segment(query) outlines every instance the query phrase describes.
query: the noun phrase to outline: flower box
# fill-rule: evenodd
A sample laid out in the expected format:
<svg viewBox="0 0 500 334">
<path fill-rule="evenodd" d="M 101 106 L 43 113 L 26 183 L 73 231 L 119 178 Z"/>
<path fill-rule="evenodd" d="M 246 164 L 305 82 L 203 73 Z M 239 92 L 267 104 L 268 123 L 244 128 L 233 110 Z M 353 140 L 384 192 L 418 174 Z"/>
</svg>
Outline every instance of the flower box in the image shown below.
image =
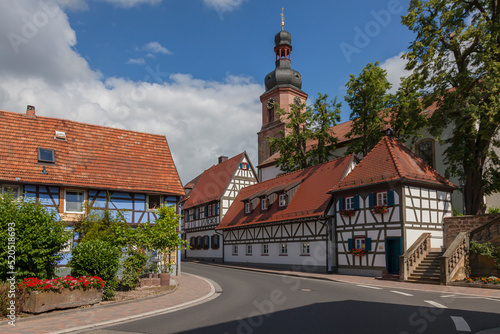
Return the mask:
<svg viewBox="0 0 500 334">
<path fill-rule="evenodd" d="M 86 305 L 91 305 L 101 302 L 103 292 L 102 289 L 91 288 L 85 290 L 81 289 L 73 290 L 51 291 L 33 291 L 29 292 L 23 305 L 22 310 L 27 313 L 32 313 L 36 314 L 50 311 L 58 309 L 62 309 L 73 308 Z"/>
<path fill-rule="evenodd" d="M 349 209 L 344 209 L 339 212 L 340 214 L 341 215 L 345 217 L 350 217 L 355 215 L 355 210 Z"/>
<path fill-rule="evenodd" d="M 373 213 L 379 214 L 383 214 L 388 212 L 388 207 L 384 205 L 379 205 L 381 206 L 373 206 L 371 209 Z"/>
<path fill-rule="evenodd" d="M 351 254 L 354 256 L 362 256 L 368 252 L 366 250 L 353 248 L 351 251 Z"/>
</svg>

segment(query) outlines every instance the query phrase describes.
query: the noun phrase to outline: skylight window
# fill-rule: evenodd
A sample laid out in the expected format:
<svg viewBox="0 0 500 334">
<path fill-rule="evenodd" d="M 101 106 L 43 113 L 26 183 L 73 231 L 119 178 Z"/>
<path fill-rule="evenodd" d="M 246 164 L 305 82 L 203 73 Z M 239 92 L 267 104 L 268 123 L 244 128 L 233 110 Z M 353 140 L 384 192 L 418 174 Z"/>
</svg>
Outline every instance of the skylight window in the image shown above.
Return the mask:
<svg viewBox="0 0 500 334">
<path fill-rule="evenodd" d="M 39 162 L 54 163 L 55 161 L 55 156 L 54 151 L 55 150 L 51 149 L 38 148 L 38 160 Z"/>
<path fill-rule="evenodd" d="M 66 140 L 66 133 L 61 131 L 55 131 L 55 134 L 54 139 L 62 140 Z"/>
</svg>

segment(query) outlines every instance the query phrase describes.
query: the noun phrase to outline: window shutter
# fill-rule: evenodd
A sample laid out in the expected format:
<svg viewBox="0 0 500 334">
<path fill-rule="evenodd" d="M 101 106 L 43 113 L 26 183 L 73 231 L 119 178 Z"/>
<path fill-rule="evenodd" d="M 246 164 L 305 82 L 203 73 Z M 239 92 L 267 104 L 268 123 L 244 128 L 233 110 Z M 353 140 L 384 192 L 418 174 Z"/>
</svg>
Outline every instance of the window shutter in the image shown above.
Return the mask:
<svg viewBox="0 0 500 334">
<path fill-rule="evenodd" d="M 210 240 L 213 247 L 214 244 L 214 241 L 215 235 L 211 235 L 213 236 L 210 236 Z"/>
<path fill-rule="evenodd" d="M 359 195 L 355 195 L 354 198 L 354 210 L 358 210 L 359 208 L 359 202 L 360 198 Z"/>
<path fill-rule="evenodd" d="M 339 200 L 339 211 L 343 210 L 344 208 L 344 199 L 345 201 L 344 197 L 341 197 Z"/>
<path fill-rule="evenodd" d="M 218 215 L 219 215 L 219 203 L 218 201 L 215 205 L 215 214 Z"/>
<path fill-rule="evenodd" d="M 375 195 L 374 193 L 370 193 L 369 196 L 369 207 L 372 208 L 375 204 Z"/>
<path fill-rule="evenodd" d="M 217 249 L 218 247 L 219 249 L 219 240 L 220 236 L 218 235 L 214 235 L 214 243 Z"/>
<path fill-rule="evenodd" d="M 365 241 L 365 250 L 367 251 L 371 251 L 372 249 L 372 239 L 370 238 L 366 238 Z"/>
<path fill-rule="evenodd" d="M 209 205 L 205 206 L 205 217 L 208 217 L 208 206 Z"/>
<path fill-rule="evenodd" d="M 243 165 L 244 164 L 240 163 L 240 169 L 243 169 Z"/>
<path fill-rule="evenodd" d="M 395 202 L 394 195 L 394 190 L 388 190 L 387 194 L 388 196 L 388 206 L 394 206 Z"/>
<path fill-rule="evenodd" d="M 349 238 L 348 241 L 348 251 L 351 251 L 354 247 L 354 242 L 352 238 Z"/>
<path fill-rule="evenodd" d="M 210 245 L 210 241 L 208 236 L 205 236 L 206 246 L 207 247 L 211 246 Z"/>
</svg>

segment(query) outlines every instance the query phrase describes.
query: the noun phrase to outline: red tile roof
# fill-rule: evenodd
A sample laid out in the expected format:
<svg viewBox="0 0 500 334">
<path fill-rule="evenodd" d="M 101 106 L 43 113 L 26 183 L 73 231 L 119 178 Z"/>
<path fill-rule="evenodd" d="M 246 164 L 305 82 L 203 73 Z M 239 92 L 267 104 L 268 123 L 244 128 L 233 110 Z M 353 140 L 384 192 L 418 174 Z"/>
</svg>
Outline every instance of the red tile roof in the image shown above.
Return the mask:
<svg viewBox="0 0 500 334">
<path fill-rule="evenodd" d="M 164 136 L 94 125 L 61 119 L 37 116 L 33 118 L 20 113 L 0 111 L 0 181 L 57 185 L 127 191 L 158 193 L 183 196 L 184 192 L 166 139 Z M 38 148 L 54 149 L 55 155 L 55 163 L 38 163 Z M 65 132 L 66 140 L 54 139 L 55 131 Z M 44 165 L 48 174 L 41 174 Z"/>
<path fill-rule="evenodd" d="M 446 179 L 421 159 L 397 139 L 392 140 L 386 135 L 342 181 L 331 189 L 332 192 L 358 187 L 363 187 L 379 183 L 386 183 L 392 181 L 402 180 L 432 185 L 447 188 L 456 188 L 456 186 Z"/>
<path fill-rule="evenodd" d="M 224 217 L 219 225 L 218 229 L 226 229 L 279 221 L 296 219 L 318 217 L 324 216 L 331 197 L 327 192 L 340 181 L 354 157 L 355 156 L 346 156 L 318 165 L 277 177 L 242 189 Z M 286 208 L 282 209 L 278 208 L 277 200 L 270 204 L 269 210 L 265 211 L 260 211 L 260 201 L 251 214 L 246 215 L 244 212 L 244 201 L 264 195 L 268 194 L 272 191 L 286 190 L 294 186 L 298 186 L 297 191 Z"/>
<path fill-rule="evenodd" d="M 194 186 L 188 198 L 183 206 L 183 209 L 187 209 L 199 205 L 220 199 L 228 185 L 231 179 L 244 157 L 249 161 L 246 151 L 236 156 L 223 162 L 213 166 L 205 171 L 199 176 L 185 185 L 188 186 Z"/>
</svg>

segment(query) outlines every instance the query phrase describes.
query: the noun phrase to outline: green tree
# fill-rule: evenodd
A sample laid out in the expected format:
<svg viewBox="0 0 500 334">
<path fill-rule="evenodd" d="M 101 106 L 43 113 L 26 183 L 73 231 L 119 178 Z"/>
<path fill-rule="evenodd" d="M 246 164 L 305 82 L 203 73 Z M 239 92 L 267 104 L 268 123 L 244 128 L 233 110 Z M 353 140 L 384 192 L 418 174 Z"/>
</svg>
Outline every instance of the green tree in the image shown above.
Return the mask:
<svg viewBox="0 0 500 334">
<path fill-rule="evenodd" d="M 309 153 L 309 159 L 310 165 L 316 165 L 327 161 L 333 158 L 333 151 L 335 150 L 338 139 L 330 129 L 340 122 L 341 107 L 341 103 L 337 102 L 337 97 L 335 97 L 334 101 L 328 101 L 328 95 L 318 93 L 318 97 L 312 107 L 308 107 L 312 122 L 311 137 L 315 143 Z"/>
<path fill-rule="evenodd" d="M 66 229 L 66 225 L 57 219 L 54 213 L 41 205 L 30 201 L 14 201 L 10 195 L 0 196 L 0 280 L 4 280 L 10 277 L 9 272 L 17 272 L 16 279 L 21 280 L 27 277 L 36 277 L 46 279 L 54 277 L 57 263 L 63 256 L 60 252 L 66 245 L 71 235 Z"/>
<path fill-rule="evenodd" d="M 402 78 L 400 86 L 395 94 L 389 95 L 390 117 L 389 123 L 396 137 L 400 140 L 404 142 L 409 140 L 413 143 L 421 136 L 419 132 L 427 123 L 426 115 L 422 111 L 422 104 L 421 99 L 422 95 L 421 90 L 421 82 L 413 78 Z"/>
<path fill-rule="evenodd" d="M 358 76 L 351 74 L 350 79 L 346 84 L 347 92 L 345 99 L 351 109 L 350 119 L 353 121 L 351 131 L 347 133 L 346 137 L 353 140 L 348 143 L 348 153 L 362 153 L 364 157 L 380 140 L 383 136 L 384 127 L 387 122 L 386 117 L 388 113 L 388 101 L 389 97 L 386 92 L 392 87 L 386 78 L 387 74 L 386 71 L 379 67 L 379 62 L 374 63 L 368 63 Z"/>
<path fill-rule="evenodd" d="M 135 243 L 135 231 L 128 225 L 123 216 L 118 212 L 115 213 L 107 209 L 94 209 L 89 206 L 86 211 L 89 212 L 86 217 L 75 225 L 75 231 L 81 234 L 80 242 L 84 242 L 92 240 L 101 240 L 109 243 L 119 248 L 123 248 Z"/>
<path fill-rule="evenodd" d="M 281 132 L 281 137 L 270 139 L 270 144 L 273 151 L 279 151 L 280 155 L 276 163 L 279 168 L 286 173 L 312 166 L 327 161 L 332 158 L 332 153 L 338 140 L 330 129 L 340 121 L 340 111 L 341 103 L 337 103 L 337 98 L 333 101 L 328 101 L 328 94 L 319 94 L 313 106 L 308 106 L 304 103 L 300 104 L 290 104 L 290 113 L 276 105 L 277 114 L 281 117 L 285 117 L 286 130 Z"/>
<path fill-rule="evenodd" d="M 306 108 L 306 103 L 294 104 L 290 104 L 290 113 L 284 109 L 280 108 L 278 104 L 275 104 L 276 112 L 280 118 L 285 117 L 285 132 L 281 131 L 281 136 L 277 138 L 270 138 L 270 146 L 273 151 L 279 151 L 280 155 L 276 163 L 281 170 L 286 173 L 308 167 L 308 160 L 307 141 L 311 136 L 311 132 L 309 128 L 311 121 L 311 114 Z"/>
<path fill-rule="evenodd" d="M 142 224 L 137 228 L 138 238 L 138 242 L 148 250 L 151 251 L 158 251 L 162 254 L 166 254 L 176 250 L 183 246 L 187 245 L 187 241 L 182 239 L 179 235 L 179 225 L 180 215 L 177 214 L 175 206 L 167 206 L 162 204 L 158 209 L 158 216 L 153 225 L 149 222 Z M 161 272 L 166 272 L 170 268 L 160 267 Z"/>
<path fill-rule="evenodd" d="M 465 180 L 465 207 L 468 214 L 484 213 L 484 195 L 500 191 L 500 174 L 498 170 L 500 161 L 494 149 L 499 147 L 498 134 L 500 123 L 500 3 L 495 0 L 460 1 L 456 0 L 433 0 L 424 2 L 417 0 L 411 0 L 408 12 L 402 22 L 417 35 L 405 56 L 408 61 L 407 68 L 423 79 L 427 90 L 424 99 L 425 107 L 436 102 L 437 108 L 430 120 L 431 132 L 449 146 L 444 153 L 448 176 L 462 176 Z M 440 138 L 446 128 L 452 128 L 451 136 Z"/>
</svg>

